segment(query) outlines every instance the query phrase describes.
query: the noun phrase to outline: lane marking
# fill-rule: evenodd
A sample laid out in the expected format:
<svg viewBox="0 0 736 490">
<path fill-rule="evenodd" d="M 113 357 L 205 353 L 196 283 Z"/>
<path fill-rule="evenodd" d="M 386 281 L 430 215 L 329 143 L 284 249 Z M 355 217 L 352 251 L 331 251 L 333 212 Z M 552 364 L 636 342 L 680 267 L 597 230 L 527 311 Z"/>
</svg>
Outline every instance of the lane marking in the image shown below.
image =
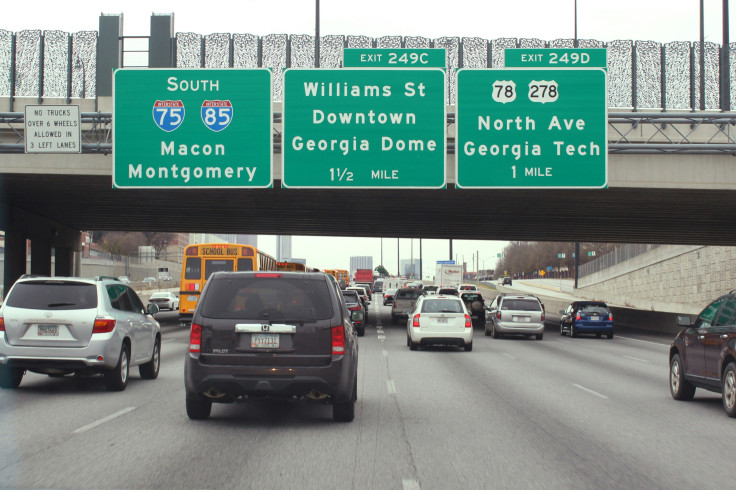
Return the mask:
<svg viewBox="0 0 736 490">
<path fill-rule="evenodd" d="M 387 350 L 383 350 L 383 356 L 386 357 L 388 356 L 388 352 Z"/>
<path fill-rule="evenodd" d="M 77 429 L 72 433 L 77 434 L 85 432 L 112 420 L 135 410 L 138 407 L 128 407 L 101 419 Z"/>
<path fill-rule="evenodd" d="M 179 339 L 170 339 L 168 340 L 163 340 L 162 343 L 165 343 L 175 341 Z"/>
<path fill-rule="evenodd" d="M 557 339 L 557 341 L 565 343 L 569 343 L 567 344 L 571 343 L 571 342 L 567 340 Z"/>
<path fill-rule="evenodd" d="M 403 487 L 404 490 L 420 490 L 421 488 L 418 481 L 417 480 L 407 479 L 402 479 L 402 483 Z"/>
<path fill-rule="evenodd" d="M 645 363 L 649 363 L 649 361 L 641 359 L 635 357 L 627 356 L 622 356 L 625 358 L 641 362 Z"/>
<path fill-rule="evenodd" d="M 645 340 L 633 338 L 617 335 L 616 338 L 624 339 L 629 340 L 640 342 L 647 343 L 655 345 L 668 347 L 670 343 L 663 343 Z"/>
<path fill-rule="evenodd" d="M 379 335 L 377 336 L 378 340 L 383 341 L 385 341 L 385 335 Z"/>
<path fill-rule="evenodd" d="M 389 394 L 396 394 L 396 389 L 395 384 L 393 380 L 387 380 L 387 389 Z"/>
<path fill-rule="evenodd" d="M 578 384 L 573 384 L 573 386 L 589 393 L 599 397 L 603 399 L 608 399 L 608 397 L 602 394 L 582 386 Z"/>
<path fill-rule="evenodd" d="M 503 353 L 503 355 L 513 360 L 515 360 L 517 359 L 513 356 L 507 353 Z"/>
</svg>

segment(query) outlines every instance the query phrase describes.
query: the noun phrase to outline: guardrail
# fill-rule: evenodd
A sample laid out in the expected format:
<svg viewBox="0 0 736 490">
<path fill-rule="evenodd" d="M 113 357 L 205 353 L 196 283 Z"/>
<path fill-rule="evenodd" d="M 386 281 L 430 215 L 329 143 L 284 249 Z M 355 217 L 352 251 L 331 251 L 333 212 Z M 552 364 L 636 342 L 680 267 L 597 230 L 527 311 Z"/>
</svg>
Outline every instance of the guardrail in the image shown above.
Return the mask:
<svg viewBox="0 0 736 490">
<path fill-rule="evenodd" d="M 736 155 L 736 112 L 608 112 L 608 154 L 627 153 L 635 154 L 652 153 L 711 153 Z M 81 116 L 82 130 L 82 152 L 108 154 L 112 152 L 112 112 L 82 112 Z M 24 135 L 24 112 L 6 112 L 0 114 L 0 153 L 21 153 L 25 152 Z M 274 112 L 273 129 L 274 153 L 281 153 L 281 133 L 282 113 Z M 448 113 L 447 122 L 448 126 L 447 151 L 449 155 L 455 152 L 454 128 L 455 113 Z"/>
</svg>

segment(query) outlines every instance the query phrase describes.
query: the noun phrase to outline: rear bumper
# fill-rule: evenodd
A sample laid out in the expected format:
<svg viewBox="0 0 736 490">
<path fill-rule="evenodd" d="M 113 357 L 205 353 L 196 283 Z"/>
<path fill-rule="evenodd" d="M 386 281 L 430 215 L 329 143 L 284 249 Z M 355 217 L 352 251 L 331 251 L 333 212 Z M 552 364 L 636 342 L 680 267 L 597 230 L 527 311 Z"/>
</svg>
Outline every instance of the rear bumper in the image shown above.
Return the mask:
<svg viewBox="0 0 736 490">
<path fill-rule="evenodd" d="M 89 344 L 83 347 L 53 347 L 19 346 L 8 344 L 4 335 L 0 339 L 0 364 L 30 370 L 52 369 L 77 370 L 96 368 L 102 370 L 114 368 L 118 362 L 123 340 L 113 335 L 95 334 Z M 94 337 L 99 335 L 99 339 Z"/>
<path fill-rule="evenodd" d="M 503 334 L 518 334 L 522 335 L 539 334 L 544 332 L 544 323 L 531 323 L 527 324 L 504 322 L 496 322 L 495 327 L 496 331 Z"/>
<path fill-rule="evenodd" d="M 573 324 L 574 328 L 577 333 L 609 333 L 614 331 L 613 324 L 587 325 Z"/>
<path fill-rule="evenodd" d="M 464 328 L 462 332 L 424 332 L 419 328 L 410 327 L 409 334 L 412 341 L 424 345 L 438 344 L 451 345 L 466 345 L 472 343 L 473 336 L 473 332 L 472 328 Z"/>
<path fill-rule="evenodd" d="M 349 359 L 343 356 L 336 359 L 328 366 L 304 366 L 294 367 L 214 365 L 201 364 L 198 354 L 188 353 L 185 365 L 185 383 L 186 391 L 193 394 L 216 393 L 224 394 L 221 401 L 230 401 L 238 397 L 277 398 L 297 396 L 301 397 L 315 391 L 328 395 L 335 402 L 346 402 L 352 397 L 355 371 Z"/>
</svg>

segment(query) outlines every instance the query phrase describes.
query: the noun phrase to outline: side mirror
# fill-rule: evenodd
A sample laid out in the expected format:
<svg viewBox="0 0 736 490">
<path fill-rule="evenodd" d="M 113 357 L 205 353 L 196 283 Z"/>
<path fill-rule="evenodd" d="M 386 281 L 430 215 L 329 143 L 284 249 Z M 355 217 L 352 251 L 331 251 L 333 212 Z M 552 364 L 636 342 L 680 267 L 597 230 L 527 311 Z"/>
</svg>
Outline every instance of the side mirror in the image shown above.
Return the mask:
<svg viewBox="0 0 736 490">
<path fill-rule="evenodd" d="M 691 327 L 692 325 L 692 321 L 690 317 L 685 315 L 678 315 L 677 318 L 677 325 L 683 327 Z"/>
<path fill-rule="evenodd" d="M 157 314 L 160 310 L 157 304 L 148 303 L 150 304 L 147 304 L 146 309 L 147 314 L 152 315 Z"/>
<path fill-rule="evenodd" d="M 360 310 L 352 310 L 351 313 L 351 320 L 354 322 L 363 322 L 365 317 L 364 312 Z"/>
<path fill-rule="evenodd" d="M 405 309 L 407 310 L 404 310 L 404 314 L 408 317 L 410 315 L 411 311 L 409 309 Z"/>
<path fill-rule="evenodd" d="M 565 311 L 563 310 L 559 310 L 559 314 L 562 315 L 566 314 L 565 313 Z"/>
</svg>

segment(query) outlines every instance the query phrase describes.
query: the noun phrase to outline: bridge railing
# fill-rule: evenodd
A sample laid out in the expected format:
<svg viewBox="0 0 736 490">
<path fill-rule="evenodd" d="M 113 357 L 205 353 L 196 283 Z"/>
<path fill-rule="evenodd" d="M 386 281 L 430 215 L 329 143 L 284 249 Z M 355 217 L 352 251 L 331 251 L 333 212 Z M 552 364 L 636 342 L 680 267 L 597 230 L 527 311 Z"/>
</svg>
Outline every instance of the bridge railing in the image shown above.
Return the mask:
<svg viewBox="0 0 736 490">
<path fill-rule="evenodd" d="M 608 107 L 636 111 L 730 110 L 736 104 L 736 69 L 736 42 L 724 47 L 711 41 L 706 43 L 678 41 L 664 44 L 650 41 L 615 40 L 607 43 L 592 39 L 558 39 L 549 41 L 525 38 L 486 39 L 473 37 L 442 37 L 386 36 L 374 38 L 354 35 L 323 35 L 317 44 L 314 36 L 277 34 L 258 36 L 250 34 L 217 34 L 203 35 L 179 32 L 170 39 L 172 47 L 170 65 L 185 68 L 269 67 L 274 73 L 274 101 L 282 100 L 282 71 L 288 68 L 338 68 L 342 66 L 343 48 L 445 48 L 448 79 L 448 104 L 454 104 L 456 68 L 502 68 L 504 48 L 606 48 L 608 53 Z M 97 80 L 98 76 L 111 77 L 107 70 L 97 70 L 97 48 L 101 35 L 96 31 L 84 31 L 71 34 L 60 31 L 25 30 L 16 33 L 0 29 L 0 96 L 9 99 L 7 110 L 12 113 L 15 97 L 59 98 L 97 98 L 97 87 L 110 85 Z M 131 37 L 120 36 L 120 56 L 124 67 L 127 62 L 123 46 Z M 141 64 L 140 58 L 136 56 L 135 65 Z"/>
<path fill-rule="evenodd" d="M 687 113 L 676 113 L 614 112 L 608 114 L 608 131 L 609 153 L 723 153 L 736 155 L 736 113 L 709 112 Z M 81 112 L 82 132 L 82 153 L 110 153 L 112 149 L 112 114 L 108 112 Z M 24 139 L 24 112 L 0 112 L 0 153 L 23 153 L 25 148 Z M 281 153 L 281 113 L 275 112 L 273 126 L 274 153 Z M 448 127 L 447 153 L 455 153 L 454 129 L 455 115 L 449 112 L 447 121 Z"/>
</svg>

